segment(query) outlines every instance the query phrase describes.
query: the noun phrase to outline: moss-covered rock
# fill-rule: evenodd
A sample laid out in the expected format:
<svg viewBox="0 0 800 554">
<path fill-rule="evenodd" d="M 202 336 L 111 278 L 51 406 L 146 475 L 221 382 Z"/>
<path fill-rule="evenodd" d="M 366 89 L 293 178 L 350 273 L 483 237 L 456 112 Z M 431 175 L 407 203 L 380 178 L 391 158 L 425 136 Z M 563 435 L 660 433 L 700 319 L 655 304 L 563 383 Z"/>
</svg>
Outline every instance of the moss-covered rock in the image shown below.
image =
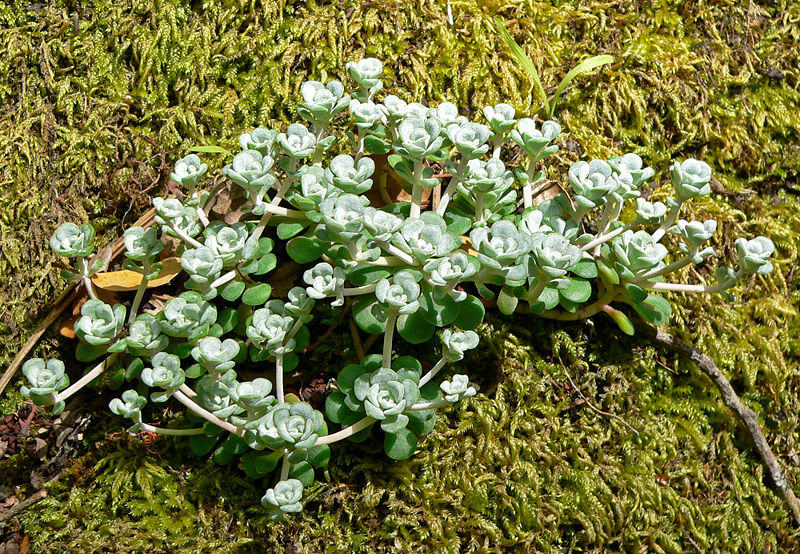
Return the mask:
<svg viewBox="0 0 800 554">
<path fill-rule="evenodd" d="M 695 204 L 694 217 L 720 219 L 715 265 L 732 256 L 732 236 L 764 234 L 777 245 L 776 272 L 735 288 L 739 302 L 677 294 L 672 330 L 712 355 L 748 404 L 760 414 L 767 437 L 796 484 L 800 395 L 797 251 L 800 207 L 794 187 L 800 167 L 800 46 L 800 7 L 796 3 L 660 2 L 452 2 L 454 25 L 447 25 L 445 2 L 295 2 L 291 1 L 171 2 L 135 0 L 126 2 L 36 4 L 10 3 L 0 6 L 0 315 L 0 366 L 9 361 L 61 287 L 46 238 L 62 220 L 92 221 L 106 240 L 116 236 L 147 204 L 147 194 L 161 191 L 180 148 L 198 144 L 234 145 L 239 133 L 256 125 L 279 125 L 291 119 L 304 78 L 345 79 L 343 62 L 369 54 L 386 61 L 391 91 L 407 99 L 454 102 L 473 115 L 486 104 L 507 100 L 523 113 L 537 113 L 540 105 L 531 83 L 490 26 L 498 16 L 535 61 L 548 92 L 581 58 L 600 53 L 614 54 L 615 64 L 573 82 L 557 109 L 565 134 L 552 176 L 576 159 L 634 150 L 658 171 L 656 181 L 663 182 L 668 159 L 694 156 L 710 162 L 724 191 Z M 385 459 L 377 442 L 338 447 L 300 516 L 275 525 L 257 502 L 267 484 L 249 481 L 239 469 L 185 458 L 185 444 L 160 438 L 148 453 L 140 442 L 107 435 L 125 426 L 115 420 L 94 424 L 85 441 L 99 446 L 73 462 L 43 502 L 20 519 L 35 552 L 88 551 L 214 552 L 313 551 L 635 551 L 678 552 L 791 551 L 800 549 L 800 539 L 779 499 L 769 487 L 746 434 L 719 401 L 714 387 L 687 362 L 615 333 L 609 320 L 597 316 L 592 325 L 562 325 L 520 317 L 488 320 L 485 345 L 465 363 L 485 392 L 450 411 L 412 459 L 398 464 Z M 350 340 L 342 335 L 314 363 L 338 363 Z M 624 418 L 640 433 L 586 408 L 566 375 L 597 408 Z M 7 412 L 20 398 L 12 394 L 1 406 Z M 702 269 L 684 274 L 691 283 L 702 277 Z M 51 336 L 39 350 L 60 347 Z M 7 459 L 0 472 L 14 474 Z M 216 169 L 223 160 L 207 156 Z"/>
</svg>

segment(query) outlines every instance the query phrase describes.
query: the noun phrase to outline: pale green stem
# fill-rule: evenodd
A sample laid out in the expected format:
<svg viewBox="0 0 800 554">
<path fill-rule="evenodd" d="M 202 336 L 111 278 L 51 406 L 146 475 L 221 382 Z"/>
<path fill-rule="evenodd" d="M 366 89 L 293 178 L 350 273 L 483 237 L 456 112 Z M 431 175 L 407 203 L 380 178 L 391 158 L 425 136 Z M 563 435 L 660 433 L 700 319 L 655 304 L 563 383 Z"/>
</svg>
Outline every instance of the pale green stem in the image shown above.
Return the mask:
<svg viewBox="0 0 800 554">
<path fill-rule="evenodd" d="M 335 433 L 318 438 L 314 446 L 319 446 L 332 443 L 351 437 L 367 427 L 377 421 L 376 419 L 369 417 L 365 417 L 354 424 Z"/>
<path fill-rule="evenodd" d="M 102 374 L 111 362 L 117 357 L 117 353 L 113 353 L 101 362 L 77 381 L 73 384 L 63 391 L 56 395 L 56 402 L 63 401 L 65 400 L 77 392 L 87 384 Z"/>
<path fill-rule="evenodd" d="M 284 371 L 283 364 L 283 354 L 277 354 L 275 361 L 275 379 L 276 397 L 279 402 L 284 402 L 285 395 L 284 397 L 283 375 Z"/>
<path fill-rule="evenodd" d="M 398 315 L 396 312 L 391 312 L 387 319 L 383 345 L 383 350 L 382 367 L 384 368 L 391 369 L 391 362 L 393 339 L 395 325 Z"/>
<path fill-rule="evenodd" d="M 235 270 L 231 270 L 218 278 L 209 285 L 209 289 L 213 289 L 223 285 L 231 281 L 237 276 L 237 272 Z"/>
<path fill-rule="evenodd" d="M 354 157 L 354 163 L 356 163 L 362 158 L 364 154 L 365 138 L 369 129 L 363 129 L 359 127 L 358 130 L 358 145 L 356 154 Z"/>
<path fill-rule="evenodd" d="M 731 287 L 736 281 L 736 279 L 730 279 L 721 284 L 712 286 L 656 282 L 658 283 L 648 283 L 642 284 L 643 288 L 654 290 L 658 290 L 680 292 L 705 293 L 714 293 L 723 291 Z"/>
<path fill-rule="evenodd" d="M 147 287 L 148 281 L 147 275 L 150 271 L 151 264 L 148 258 L 143 261 L 143 267 L 142 280 L 138 288 L 132 304 L 131 305 L 128 320 L 128 324 L 131 324 L 135 319 L 140 305 Z"/>
<path fill-rule="evenodd" d="M 537 302 L 539 297 L 550 281 L 546 281 L 539 279 L 537 284 L 532 291 L 528 294 L 527 299 L 529 303 Z"/>
<path fill-rule="evenodd" d="M 431 369 L 431 370 L 422 377 L 418 385 L 420 388 L 430 381 L 444 366 L 446 364 L 446 360 L 443 356 Z"/>
<path fill-rule="evenodd" d="M 669 227 L 673 224 L 677 217 L 680 209 L 681 204 L 678 204 L 670 209 L 668 216 L 655 232 L 654 232 L 652 236 L 655 242 L 658 242 L 664 235 Z"/>
<path fill-rule="evenodd" d="M 298 210 L 290 209 L 279 206 L 277 206 L 270 202 L 271 203 L 264 203 L 265 212 L 275 215 L 293 219 L 300 219 L 304 220 L 307 219 L 305 212 Z"/>
<path fill-rule="evenodd" d="M 89 275 L 89 270 L 87 261 L 85 257 L 80 257 L 80 262 L 83 282 L 85 287 L 87 291 L 88 296 L 92 299 L 97 299 L 91 279 Z"/>
<path fill-rule="evenodd" d="M 201 417 L 214 424 L 226 431 L 239 436 L 244 436 L 244 430 L 231 423 L 221 419 L 196 403 L 180 390 L 174 390 L 173 395 L 178 401 Z"/>
<path fill-rule="evenodd" d="M 290 469 L 289 454 L 288 450 L 284 449 L 284 454 L 282 460 L 282 464 L 280 477 L 280 481 L 284 481 L 288 478 Z"/>
<path fill-rule="evenodd" d="M 290 163 L 285 181 L 281 185 L 269 204 L 276 208 L 281 201 L 295 179 L 292 175 L 296 168 L 299 159 L 290 156 Z M 249 240 L 258 241 L 267 225 L 273 214 L 268 208 L 250 235 Z"/>
<path fill-rule="evenodd" d="M 631 223 L 618 228 L 606 234 L 600 235 L 590 242 L 581 247 L 584 252 L 587 252 L 598 246 L 599 246 L 632 228 L 635 223 Z"/>
<path fill-rule="evenodd" d="M 405 412 L 406 411 L 420 411 L 424 410 L 441 408 L 453 404 L 445 400 L 440 400 L 431 402 L 418 403 L 406 408 Z"/>
<path fill-rule="evenodd" d="M 527 179 L 526 183 L 523 188 L 523 200 L 525 209 L 531 208 L 533 206 L 532 181 L 533 181 L 536 163 L 535 159 L 530 161 L 527 171 Z"/>
<path fill-rule="evenodd" d="M 208 226 L 210 222 L 205 212 L 200 205 L 201 197 L 199 190 L 195 194 L 198 200 L 198 204 L 196 208 L 196 211 L 198 218 L 205 228 Z"/>
<path fill-rule="evenodd" d="M 377 241 L 380 246 L 389 253 L 393 255 L 401 260 L 406 264 L 411 265 L 416 265 L 419 263 L 407 253 L 403 251 L 391 244 L 384 241 Z"/>
<path fill-rule="evenodd" d="M 483 207 L 485 194 L 478 192 L 475 195 L 476 200 L 475 207 L 475 214 L 476 224 L 484 221 L 484 213 Z"/>
<path fill-rule="evenodd" d="M 653 270 L 640 277 L 638 277 L 633 281 L 636 282 L 651 279 L 655 277 L 668 274 L 678 270 L 693 262 L 692 255 L 688 255 L 683 258 L 664 267 L 658 270 Z"/>
<path fill-rule="evenodd" d="M 325 121 L 320 127 L 315 137 L 316 141 L 316 144 L 312 160 L 312 165 L 317 165 L 321 164 L 322 158 L 324 151 L 323 146 L 319 143 L 330 121 Z"/>
<path fill-rule="evenodd" d="M 179 387 L 179 391 L 180 390 L 190 398 L 194 398 L 197 394 L 196 392 L 192 390 L 189 386 L 184 383 Z"/>
<path fill-rule="evenodd" d="M 410 208 L 410 218 L 419 218 L 420 216 L 423 187 L 421 183 L 423 167 L 421 160 L 416 160 L 414 163 L 412 190 L 412 200 Z"/>
<path fill-rule="evenodd" d="M 169 221 L 168 224 L 171 230 L 184 242 L 196 248 L 200 248 L 204 246 L 203 244 L 191 237 L 183 231 L 176 226 L 172 221 Z"/>
<path fill-rule="evenodd" d="M 451 178 L 445 190 L 442 195 L 437 208 L 436 213 L 440 215 L 444 214 L 449 204 L 451 198 L 455 192 L 458 184 L 462 180 L 469 160 L 462 158 L 456 167 L 456 171 Z"/>
<path fill-rule="evenodd" d="M 493 144 L 493 152 L 492 157 L 495 159 L 500 159 L 503 146 L 503 142 L 501 141 L 497 141 L 499 142 Z"/>
<path fill-rule="evenodd" d="M 163 435 L 178 436 L 187 436 L 200 435 L 205 433 L 204 428 L 178 429 L 166 428 L 154 426 L 141 421 L 141 413 L 136 417 L 132 418 L 134 422 L 139 424 L 141 430 L 147 432 L 155 433 Z"/>
<path fill-rule="evenodd" d="M 374 292 L 377 287 L 377 284 L 370 284 L 357 287 L 345 288 L 341 289 L 344 296 L 355 296 L 364 294 L 368 294 Z"/>
</svg>

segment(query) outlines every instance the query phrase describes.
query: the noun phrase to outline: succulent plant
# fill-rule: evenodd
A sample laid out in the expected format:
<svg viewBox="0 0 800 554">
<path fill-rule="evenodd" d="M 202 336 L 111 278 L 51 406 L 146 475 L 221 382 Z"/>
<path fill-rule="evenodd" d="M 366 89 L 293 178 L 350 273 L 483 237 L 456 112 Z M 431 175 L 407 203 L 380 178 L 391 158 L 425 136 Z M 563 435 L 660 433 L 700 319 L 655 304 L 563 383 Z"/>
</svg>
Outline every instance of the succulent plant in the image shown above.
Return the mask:
<svg viewBox="0 0 800 554">
<path fill-rule="evenodd" d="M 420 287 L 414 275 L 407 271 L 402 271 L 395 274 L 391 282 L 387 279 L 383 279 L 379 281 L 375 290 L 375 294 L 378 300 L 387 310 L 403 314 L 409 314 L 415 312 L 419 307 L 419 303 Z"/>
<path fill-rule="evenodd" d="M 716 222 L 680 219 L 681 205 L 711 191 L 711 168 L 691 158 L 668 168 L 676 194 L 662 203 L 640 197 L 653 172 L 636 153 L 574 163 L 567 172 L 562 192 L 538 203 L 533 191 L 551 185 L 540 162 L 558 149 L 559 123 L 518 117 L 510 103 L 484 107 L 485 124 L 471 120 L 449 101 L 430 106 L 389 95 L 378 101 L 383 65 L 372 57 L 345 66 L 357 89 L 335 82 L 308 81 L 300 86 L 299 121 L 281 131 L 259 127 L 239 136 L 240 151 L 224 166 L 221 173 L 245 191 L 242 208 L 222 218 L 207 207 L 216 189 L 196 190 L 208 168 L 195 154 L 177 160 L 171 178 L 191 193 L 184 203 L 176 198 L 153 198 L 156 227 L 128 229 L 124 235 L 127 257 L 122 267 L 143 274 L 130 307 L 127 330 L 124 304 L 109 305 L 96 298 L 92 277 L 104 265 L 99 255 L 89 264 L 96 231 L 88 225 L 63 224 L 50 242 L 59 255 L 77 258 L 77 268 L 65 270 L 67 279 L 82 281 L 90 297 L 75 324 L 78 360 L 89 361 L 109 355 L 70 387 L 62 362 L 32 359 L 22 367 L 28 383 L 20 389 L 36 403 L 63 410 L 65 399 L 104 372 L 115 388 L 123 381 L 142 381 L 108 404 L 111 411 L 135 422 L 128 430 L 187 436 L 194 453 L 211 452 L 216 463 L 229 464 L 238 456 L 247 475 L 260 479 L 274 471 L 281 477 L 261 500 L 273 518 L 302 510 L 302 495 L 331 454 L 328 444 L 341 440 L 362 441 L 374 430 L 382 433 L 385 454 L 398 461 L 414 454 L 420 436 L 433 431 L 437 410 L 477 393 L 466 374 L 435 379 L 443 367 L 463 361 L 466 352 L 477 347 L 486 305 L 494 302 L 503 315 L 523 311 L 569 321 L 607 312 L 626 334 L 634 331 L 626 314 L 611 306 L 623 302 L 652 324 L 668 322 L 672 305 L 658 291 L 725 292 L 746 276 L 771 272 L 775 244 L 766 237 L 735 240 L 739 266 L 717 268 L 715 285 L 668 282 L 681 267 L 709 259 Z M 312 337 L 322 327 L 334 329 L 347 311 L 361 331 L 382 335 L 382 353 L 366 355 L 360 363 L 344 363 L 325 399 L 325 415 L 289 391 L 283 380 L 313 367 L 303 353 L 317 347 L 324 336 Z M 174 398 L 205 423 L 194 428 L 158 427 L 142 422 L 146 386 L 154 403 Z M 149 288 L 162 267 L 157 259 L 167 244 L 175 250 L 186 278 L 173 279 L 164 297 Z M 399 351 L 411 343 L 424 355 L 439 351 L 439 361 L 429 364 Z M 394 201 L 387 189 L 389 176 L 395 178 L 412 198 Z M 246 361 L 252 370 L 272 369 L 249 381 L 236 372 Z M 319 325 L 310 325 L 321 303 L 334 308 Z M 669 232 L 676 236 L 665 244 L 684 254 L 672 257 L 661 239 Z M 278 265 L 284 264 L 275 279 L 261 278 Z M 304 282 L 285 286 L 296 272 Z M 273 253 L 276 237 L 286 248 Z M 423 346 L 438 336 L 434 349 Z M 329 423 L 341 428 L 328 435 Z"/>
<path fill-rule="evenodd" d="M 146 398 L 140 395 L 134 390 L 127 390 L 121 395 L 121 399 L 117 398 L 112 399 L 109 404 L 109 408 L 113 413 L 122 417 L 134 419 L 139 417 L 143 408 L 147 402 Z"/>
<path fill-rule="evenodd" d="M 269 448 L 276 449 L 290 445 L 294 448 L 301 448 L 305 449 L 313 447 L 320 435 L 326 434 L 326 428 L 323 414 L 313 409 L 310 404 L 303 402 L 290 403 L 280 402 L 272 407 L 260 421 L 256 432 L 259 441 Z"/>
<path fill-rule="evenodd" d="M 749 239 L 740 238 L 735 241 L 735 246 L 741 270 L 744 274 L 754 273 L 763 274 L 770 273 L 773 268 L 772 264 L 768 259 L 773 255 L 775 248 L 773 242 L 768 238 L 760 236 L 753 239 Z"/>
</svg>

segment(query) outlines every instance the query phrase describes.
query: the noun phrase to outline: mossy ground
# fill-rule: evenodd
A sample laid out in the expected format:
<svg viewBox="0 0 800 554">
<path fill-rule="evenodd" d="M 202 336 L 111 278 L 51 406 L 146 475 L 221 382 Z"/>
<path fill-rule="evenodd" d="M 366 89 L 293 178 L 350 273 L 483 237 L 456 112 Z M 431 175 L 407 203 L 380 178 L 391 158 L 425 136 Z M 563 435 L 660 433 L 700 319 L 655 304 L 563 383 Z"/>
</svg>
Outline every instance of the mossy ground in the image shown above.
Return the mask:
<svg viewBox="0 0 800 554">
<path fill-rule="evenodd" d="M 800 167 L 800 5 L 794 2 L 567 1 L 563 2 L 453 0 L 454 26 L 447 25 L 444 1 L 307 2 L 242 0 L 177 2 L 129 0 L 110 2 L 0 3 L 0 233 L 1 367 L 7 364 L 62 286 L 47 246 L 48 235 L 62 220 L 93 221 L 104 240 L 115 237 L 147 205 L 147 193 L 162 191 L 170 164 L 185 146 L 210 143 L 232 146 L 239 133 L 256 125 L 279 125 L 292 117 L 303 78 L 344 79 L 343 62 L 369 54 L 386 61 L 391 92 L 414 100 L 453 101 L 473 115 L 486 104 L 507 100 L 528 115 L 539 109 L 530 83 L 488 24 L 499 15 L 539 68 L 550 92 L 568 69 L 586 56 L 610 52 L 617 61 L 568 90 L 557 112 L 565 132 L 553 176 L 573 160 L 634 150 L 655 168 L 660 185 L 669 159 L 693 156 L 708 160 L 726 191 L 695 204 L 694 217 L 720 219 L 715 265 L 730 259 L 733 236 L 768 235 L 778 246 L 776 272 L 737 287 L 738 303 L 674 294 L 675 316 L 669 329 L 712 355 L 745 401 L 759 413 L 768 439 L 798 491 L 800 435 L 800 296 L 797 271 L 800 224 L 797 178 Z M 800 536 L 768 482 L 746 434 L 720 402 L 713 385 L 684 360 L 622 335 L 602 316 L 587 324 L 558 324 L 522 317 L 488 318 L 481 349 L 468 359 L 467 369 L 483 386 L 484 393 L 445 413 L 412 460 L 391 464 L 376 442 L 338 447 L 310 493 L 304 514 L 279 524 L 268 523 L 258 501 L 266 484 L 249 481 L 240 470 L 186 457 L 186 445 L 162 438 L 150 448 L 120 435 L 124 422 L 97 417 L 85 436 L 86 450 L 50 489 L 50 496 L 21 517 L 21 532 L 31 535 L 33 551 L 265 552 L 497 551 L 786 552 L 800 550 Z M 349 338 L 342 334 L 318 351 L 316 363 L 339 363 L 350 352 Z M 567 381 L 566 370 L 593 404 L 628 421 L 640 435 L 585 408 Z M 0 465 L 8 480 L 30 469 L 21 456 Z M 48 335 L 36 352 L 40 354 L 71 348 Z M 13 410 L 20 398 L 12 393 L 2 401 L 3 412 Z M 700 275 L 689 270 L 683 277 L 695 283 Z"/>
</svg>

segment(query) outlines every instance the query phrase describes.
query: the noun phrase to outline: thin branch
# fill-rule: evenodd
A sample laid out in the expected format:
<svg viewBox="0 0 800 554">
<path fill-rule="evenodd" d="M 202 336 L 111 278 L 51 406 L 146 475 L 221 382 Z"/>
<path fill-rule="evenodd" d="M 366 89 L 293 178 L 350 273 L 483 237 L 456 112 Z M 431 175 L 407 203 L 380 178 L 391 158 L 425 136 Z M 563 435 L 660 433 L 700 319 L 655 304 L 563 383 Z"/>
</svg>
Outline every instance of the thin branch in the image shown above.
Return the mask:
<svg viewBox="0 0 800 554">
<path fill-rule="evenodd" d="M 617 420 L 639 437 L 640 433 L 623 419 L 615 414 L 601 410 L 591 403 L 589 400 L 575 384 L 566 366 L 559 356 L 558 358 L 559 362 L 569 383 L 574 391 L 580 396 L 586 406 L 599 415 Z"/>
<path fill-rule="evenodd" d="M 672 335 L 650 326 L 641 326 L 638 330 L 657 343 L 667 347 L 694 361 L 701 371 L 711 379 L 719 390 L 725 405 L 733 411 L 744 425 L 751 437 L 760 456 L 781 496 L 788 505 L 796 523 L 800 527 L 800 502 L 794 493 L 778 461 L 772 452 L 758 423 L 757 415 L 750 408 L 743 404 L 727 378 L 717 367 L 710 357 Z"/>
<path fill-rule="evenodd" d="M 349 324 L 354 346 L 355 352 L 358 359 L 359 363 L 362 362 L 365 356 L 365 351 L 360 340 L 359 331 L 354 319 L 351 317 L 349 320 Z"/>
</svg>

